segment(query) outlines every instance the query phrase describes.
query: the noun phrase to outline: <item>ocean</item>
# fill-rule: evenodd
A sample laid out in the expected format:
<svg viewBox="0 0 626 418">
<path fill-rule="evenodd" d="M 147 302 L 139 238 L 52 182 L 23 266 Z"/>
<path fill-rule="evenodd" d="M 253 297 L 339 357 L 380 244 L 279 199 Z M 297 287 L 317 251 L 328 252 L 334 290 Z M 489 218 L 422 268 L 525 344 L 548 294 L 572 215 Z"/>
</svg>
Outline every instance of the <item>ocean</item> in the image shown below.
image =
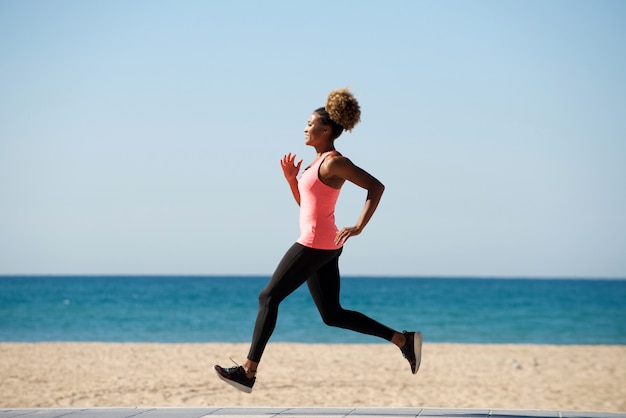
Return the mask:
<svg viewBox="0 0 626 418">
<path fill-rule="evenodd" d="M 207 342 L 249 342 L 257 310 L 257 296 L 269 277 L 201 276 L 0 276 L 0 342 L 29 342 L 58 341 L 194 343 Z M 601 344 L 626 345 L 626 280 L 453 278 L 389 277 L 343 277 L 341 301 L 344 308 L 360 311 L 397 330 L 422 330 L 426 342 L 544 344 Z M 331 343 L 379 343 L 380 339 L 324 325 L 304 285 L 282 303 L 272 342 Z"/>
</svg>

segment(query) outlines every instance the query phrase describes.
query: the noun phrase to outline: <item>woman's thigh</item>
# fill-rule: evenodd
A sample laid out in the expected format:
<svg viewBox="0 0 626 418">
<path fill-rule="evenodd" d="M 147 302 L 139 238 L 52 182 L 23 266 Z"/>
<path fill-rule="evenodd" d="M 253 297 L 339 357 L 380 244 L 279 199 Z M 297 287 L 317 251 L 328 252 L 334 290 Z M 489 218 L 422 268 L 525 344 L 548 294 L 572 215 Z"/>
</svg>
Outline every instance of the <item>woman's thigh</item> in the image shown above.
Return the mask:
<svg viewBox="0 0 626 418">
<path fill-rule="evenodd" d="M 337 258 L 341 250 L 320 250 L 311 248 L 295 243 L 286 253 L 278 265 L 268 284 L 262 293 L 280 301 L 286 297 L 294 291 L 321 269 L 325 269 L 328 264 L 332 263 L 332 260 Z"/>
</svg>

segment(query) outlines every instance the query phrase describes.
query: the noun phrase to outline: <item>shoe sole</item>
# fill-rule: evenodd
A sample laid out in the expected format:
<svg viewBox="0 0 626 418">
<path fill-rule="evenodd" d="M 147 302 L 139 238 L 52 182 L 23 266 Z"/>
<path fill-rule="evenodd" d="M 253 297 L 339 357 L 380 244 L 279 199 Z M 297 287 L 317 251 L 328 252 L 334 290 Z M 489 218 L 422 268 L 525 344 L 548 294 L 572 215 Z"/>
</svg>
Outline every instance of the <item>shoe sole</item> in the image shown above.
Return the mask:
<svg viewBox="0 0 626 418">
<path fill-rule="evenodd" d="M 252 388 L 241 384 L 232 380 L 229 379 L 221 375 L 218 370 L 214 368 L 215 371 L 217 375 L 220 379 L 234 387 L 239 390 L 246 393 L 250 393 L 252 392 Z"/>
<path fill-rule="evenodd" d="M 414 370 L 413 374 L 417 374 L 418 371 L 420 366 L 421 361 L 422 343 L 422 333 L 418 331 L 414 333 L 414 353 L 416 361 L 415 372 Z"/>
</svg>

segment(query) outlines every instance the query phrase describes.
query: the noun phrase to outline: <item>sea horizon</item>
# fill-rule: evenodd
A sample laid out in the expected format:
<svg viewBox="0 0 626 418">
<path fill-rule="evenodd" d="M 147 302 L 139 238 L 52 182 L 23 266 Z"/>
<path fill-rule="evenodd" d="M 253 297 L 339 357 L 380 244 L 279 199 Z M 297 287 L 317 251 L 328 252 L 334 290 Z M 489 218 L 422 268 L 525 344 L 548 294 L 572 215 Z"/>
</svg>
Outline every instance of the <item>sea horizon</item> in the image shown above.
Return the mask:
<svg viewBox="0 0 626 418">
<path fill-rule="evenodd" d="M 258 306 L 257 296 L 269 279 L 269 275 L 0 275 L 0 342 L 160 342 L 165 343 L 246 342 L 250 340 Z M 492 344 L 625 345 L 626 338 L 626 279 L 604 278 L 445 277 L 395 276 L 347 276 L 342 277 L 341 302 L 344 308 L 359 311 L 397 330 L 422 330 L 426 342 Z M 271 342 L 322 343 L 384 343 L 378 338 L 324 325 L 305 286 L 301 286 L 281 304 L 278 321 Z"/>
<path fill-rule="evenodd" d="M 553 276 L 547 275 L 543 276 L 505 275 L 422 275 L 396 274 L 391 275 L 371 274 L 342 274 L 340 279 L 384 279 L 388 278 L 395 279 L 440 279 L 444 280 L 448 279 L 479 280 L 591 280 L 614 281 L 626 281 L 626 277 L 600 276 Z M 148 278 L 152 277 L 193 278 L 270 278 L 272 273 L 262 274 L 245 274 L 229 273 L 227 274 L 199 273 L 87 273 L 5 273 L 0 275 L 0 279 L 5 278 L 36 277 L 45 278 L 82 277 L 86 278 L 93 277 L 143 277 Z"/>
</svg>

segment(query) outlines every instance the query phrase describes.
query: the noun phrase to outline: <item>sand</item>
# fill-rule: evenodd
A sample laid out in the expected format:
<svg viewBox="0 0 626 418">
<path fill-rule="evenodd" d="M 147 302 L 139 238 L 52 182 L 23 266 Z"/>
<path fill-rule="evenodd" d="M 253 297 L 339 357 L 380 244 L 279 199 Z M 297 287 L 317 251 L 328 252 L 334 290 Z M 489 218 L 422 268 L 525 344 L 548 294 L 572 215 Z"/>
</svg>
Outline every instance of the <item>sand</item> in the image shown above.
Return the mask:
<svg viewBox="0 0 626 418">
<path fill-rule="evenodd" d="M 242 362 L 248 349 L 246 344 L 213 343 L 209 344 L 89 343 L 0 343 L 0 407 L 123 406 L 401 406 L 458 408 L 507 408 L 603 411 L 626 412 L 626 346 L 477 345 L 455 344 L 425 344 L 422 365 L 418 375 L 412 375 L 399 350 L 390 344 L 342 345 L 271 343 L 267 348 L 253 393 L 245 394 L 220 381 L 211 368 L 214 363 L 231 366 L 230 356 Z"/>
</svg>

